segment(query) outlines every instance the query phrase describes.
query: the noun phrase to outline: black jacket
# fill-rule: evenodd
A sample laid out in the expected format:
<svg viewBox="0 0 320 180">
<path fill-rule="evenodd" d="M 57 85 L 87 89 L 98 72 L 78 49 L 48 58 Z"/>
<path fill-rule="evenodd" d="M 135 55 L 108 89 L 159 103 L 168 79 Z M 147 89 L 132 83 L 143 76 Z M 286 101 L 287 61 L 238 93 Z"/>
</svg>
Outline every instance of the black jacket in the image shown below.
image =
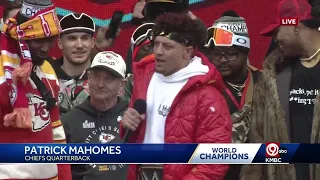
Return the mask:
<svg viewBox="0 0 320 180">
<path fill-rule="evenodd" d="M 61 118 L 65 131 L 66 135 L 67 143 L 121 143 L 121 139 L 119 135 L 119 123 L 122 118 L 124 111 L 128 108 L 128 103 L 119 98 L 117 104 L 108 110 L 104 112 L 98 111 L 94 107 L 90 105 L 90 96 L 84 102 L 65 115 Z M 71 165 L 73 180 L 119 180 L 125 180 L 127 175 L 127 166 L 123 165 L 115 165 L 92 164 L 88 165 Z"/>
</svg>

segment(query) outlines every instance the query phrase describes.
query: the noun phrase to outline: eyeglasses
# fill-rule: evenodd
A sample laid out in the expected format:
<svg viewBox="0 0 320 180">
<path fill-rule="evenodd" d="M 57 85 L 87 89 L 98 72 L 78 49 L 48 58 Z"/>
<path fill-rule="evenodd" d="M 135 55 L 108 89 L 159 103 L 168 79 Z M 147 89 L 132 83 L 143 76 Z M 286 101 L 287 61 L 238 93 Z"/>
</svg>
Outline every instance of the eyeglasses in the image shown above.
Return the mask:
<svg viewBox="0 0 320 180">
<path fill-rule="evenodd" d="M 222 60 L 220 59 L 224 56 L 226 60 L 231 61 L 235 61 L 237 59 L 238 55 L 238 51 L 226 51 L 214 50 L 208 54 L 210 54 L 210 57 L 212 61 L 217 61 Z"/>
<path fill-rule="evenodd" d="M 205 47 L 211 47 L 209 46 L 213 43 L 216 46 L 231 46 L 235 45 L 243 47 L 250 48 L 250 39 L 247 37 L 237 35 L 230 31 L 220 28 L 215 27 L 211 27 L 207 29 L 207 31 L 208 37 L 206 42 Z"/>
<path fill-rule="evenodd" d="M 146 40 L 149 39 L 150 34 L 151 35 L 153 27 L 154 27 L 154 23 L 147 23 L 140 25 L 133 33 L 131 38 L 131 42 L 136 45 L 139 45 Z"/>
</svg>

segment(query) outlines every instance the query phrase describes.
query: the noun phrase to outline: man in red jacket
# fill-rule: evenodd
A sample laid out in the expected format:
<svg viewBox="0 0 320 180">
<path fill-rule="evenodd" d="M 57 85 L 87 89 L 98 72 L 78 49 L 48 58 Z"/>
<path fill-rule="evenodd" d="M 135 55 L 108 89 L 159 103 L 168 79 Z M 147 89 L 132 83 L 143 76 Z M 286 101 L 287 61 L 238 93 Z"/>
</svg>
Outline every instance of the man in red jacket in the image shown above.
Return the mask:
<svg viewBox="0 0 320 180">
<path fill-rule="evenodd" d="M 145 115 L 140 114 L 135 110 L 130 108 L 125 112 L 122 122 L 121 120 L 122 134 L 127 129 L 134 131 L 131 136 L 129 142 L 136 143 L 231 143 L 231 131 L 232 125 L 227 104 L 220 92 L 222 81 L 220 74 L 210 62 L 200 53 L 196 49 L 205 34 L 196 22 L 192 20 L 189 16 L 180 14 L 168 13 L 158 18 L 153 29 L 152 42 L 154 45 L 154 55 L 147 56 L 141 61 L 134 64 L 135 74 L 133 91 L 131 103 L 138 99 L 144 99 L 147 103 L 147 110 Z M 225 165 L 176 165 L 154 165 L 130 166 L 129 171 L 128 180 L 143 179 L 151 179 L 156 176 L 160 179 L 167 180 L 222 180 L 229 166 Z"/>
</svg>

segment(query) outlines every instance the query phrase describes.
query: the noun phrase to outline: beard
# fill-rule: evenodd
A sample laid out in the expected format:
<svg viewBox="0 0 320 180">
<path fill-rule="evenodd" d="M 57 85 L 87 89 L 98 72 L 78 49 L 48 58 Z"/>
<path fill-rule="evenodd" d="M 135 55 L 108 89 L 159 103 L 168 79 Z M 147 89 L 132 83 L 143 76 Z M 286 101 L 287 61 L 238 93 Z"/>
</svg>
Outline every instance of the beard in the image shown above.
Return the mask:
<svg viewBox="0 0 320 180">
<path fill-rule="evenodd" d="M 33 56 L 32 59 L 32 61 L 33 65 L 37 66 L 41 66 L 44 62 L 45 60 L 49 60 L 49 57 L 43 58 L 41 58 L 37 56 Z"/>
</svg>

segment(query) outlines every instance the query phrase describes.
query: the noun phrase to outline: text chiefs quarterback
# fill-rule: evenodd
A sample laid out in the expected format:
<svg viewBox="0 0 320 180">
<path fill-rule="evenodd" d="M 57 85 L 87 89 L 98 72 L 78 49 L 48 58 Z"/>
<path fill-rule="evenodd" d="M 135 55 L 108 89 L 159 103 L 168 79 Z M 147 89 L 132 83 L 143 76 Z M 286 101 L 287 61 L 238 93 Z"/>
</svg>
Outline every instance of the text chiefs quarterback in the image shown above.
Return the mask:
<svg viewBox="0 0 320 180">
<path fill-rule="evenodd" d="M 118 102 L 116 105 L 105 112 L 98 111 L 94 107 L 90 105 L 90 96 L 84 102 L 62 117 L 62 120 L 66 135 L 67 143 L 122 143 L 119 135 L 119 122 L 121 121 L 124 111 L 128 108 L 128 103 L 120 98 L 119 97 Z M 106 180 L 125 180 L 127 175 L 127 166 L 120 164 L 115 165 L 105 164 L 92 164 L 88 165 L 72 165 L 73 180 L 97 180 L 101 179 Z"/>
</svg>

